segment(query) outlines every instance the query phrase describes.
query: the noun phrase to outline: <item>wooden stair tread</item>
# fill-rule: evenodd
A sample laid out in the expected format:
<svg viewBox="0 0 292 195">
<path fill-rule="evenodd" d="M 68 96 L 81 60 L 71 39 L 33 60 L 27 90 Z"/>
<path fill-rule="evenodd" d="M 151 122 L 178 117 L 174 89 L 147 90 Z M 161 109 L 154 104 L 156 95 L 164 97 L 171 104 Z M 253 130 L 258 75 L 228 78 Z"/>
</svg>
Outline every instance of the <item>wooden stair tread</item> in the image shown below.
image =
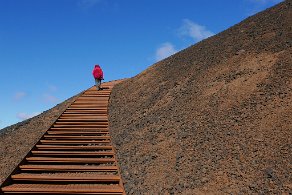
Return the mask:
<svg viewBox="0 0 292 195">
<path fill-rule="evenodd" d="M 39 149 L 59 149 L 63 150 L 65 149 L 69 150 L 67 149 L 82 150 L 90 150 L 88 149 L 95 150 L 111 150 L 114 148 L 111 146 L 75 146 L 59 145 L 37 145 L 35 146 Z"/>
<path fill-rule="evenodd" d="M 56 135 L 67 134 L 65 135 L 70 134 L 78 134 L 76 135 L 83 134 L 96 134 L 94 135 L 99 134 L 104 134 L 102 135 L 106 134 L 110 134 L 107 132 L 101 132 L 97 130 L 98 131 L 48 131 L 46 132 L 50 135 Z"/>
<path fill-rule="evenodd" d="M 106 151 L 50 151 L 40 150 L 42 151 L 36 150 L 38 151 L 32 151 L 31 150 L 32 154 L 41 155 L 66 155 L 64 156 L 69 155 L 89 155 L 93 156 L 91 155 L 98 156 L 108 156 L 106 155 L 110 156 L 114 155 L 114 152 L 112 151 L 104 152 Z"/>
<path fill-rule="evenodd" d="M 58 157 L 27 157 L 26 160 L 30 162 L 60 162 L 65 163 L 63 162 L 78 163 L 111 163 L 115 162 L 115 159 L 113 158 L 76 158 L 70 157 L 66 158 Z"/>
<path fill-rule="evenodd" d="M 55 139 L 59 138 L 60 139 L 81 139 L 79 140 L 88 139 L 92 140 L 99 139 L 110 139 L 110 136 L 97 136 L 83 135 L 85 136 L 81 135 L 71 135 L 73 136 L 67 135 L 44 135 L 44 138 L 48 138 Z"/>
<path fill-rule="evenodd" d="M 122 194 L 123 190 L 121 186 L 117 185 L 101 185 L 79 184 L 76 185 L 72 184 L 66 185 L 44 184 L 14 184 L 2 188 L 2 191 L 5 192 L 27 193 L 42 193 L 42 192 L 54 194 L 58 193 L 83 194 L 81 193 L 98 194 L 113 194 L 111 193 Z"/>
<path fill-rule="evenodd" d="M 115 166 L 95 166 L 89 165 L 91 166 L 81 165 L 22 165 L 20 166 L 19 166 L 21 170 L 25 170 L 44 171 L 83 171 L 116 171 L 119 169 Z"/>
<path fill-rule="evenodd" d="M 117 183 L 120 179 L 120 176 L 116 175 L 109 175 L 93 174 L 89 174 L 85 172 L 86 173 L 55 173 L 49 174 L 45 173 L 39 174 L 32 174 L 24 173 L 12 175 L 11 178 L 18 181 L 20 180 L 31 181 L 79 181 L 85 182 L 90 181 L 97 181 L 95 182 L 102 181 L 113 181 L 113 182 L 117 181 Z"/>
<path fill-rule="evenodd" d="M 77 145 L 84 144 L 109 144 L 110 142 L 110 140 L 97 140 L 99 141 L 95 140 L 40 140 L 41 143 L 48 144 L 62 144 L 60 145 L 67 144 L 73 144 Z"/>
</svg>

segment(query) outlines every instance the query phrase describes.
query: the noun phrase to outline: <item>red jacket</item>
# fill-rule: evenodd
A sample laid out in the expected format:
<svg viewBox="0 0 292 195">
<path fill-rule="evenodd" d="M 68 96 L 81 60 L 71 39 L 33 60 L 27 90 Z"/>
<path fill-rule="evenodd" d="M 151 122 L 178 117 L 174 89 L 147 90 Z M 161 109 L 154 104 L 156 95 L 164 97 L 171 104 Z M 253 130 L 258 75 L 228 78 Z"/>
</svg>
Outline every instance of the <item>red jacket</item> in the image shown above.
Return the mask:
<svg viewBox="0 0 292 195">
<path fill-rule="evenodd" d="M 103 72 L 99 65 L 95 65 L 94 69 L 93 69 L 92 73 L 95 79 L 99 79 L 102 80 L 103 78 Z"/>
</svg>

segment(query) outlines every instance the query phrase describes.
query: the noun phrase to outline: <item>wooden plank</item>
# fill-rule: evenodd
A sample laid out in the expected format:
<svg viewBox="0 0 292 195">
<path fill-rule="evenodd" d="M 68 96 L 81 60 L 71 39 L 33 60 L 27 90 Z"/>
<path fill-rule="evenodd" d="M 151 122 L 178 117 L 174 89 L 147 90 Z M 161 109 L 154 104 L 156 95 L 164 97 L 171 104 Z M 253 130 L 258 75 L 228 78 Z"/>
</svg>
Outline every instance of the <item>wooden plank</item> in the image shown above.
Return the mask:
<svg viewBox="0 0 292 195">
<path fill-rule="evenodd" d="M 79 182 L 93 182 L 91 181 L 98 182 L 119 182 L 120 178 L 120 176 L 115 175 L 111 175 L 91 174 L 86 174 L 70 173 L 64 174 L 66 173 L 46 174 L 32 174 L 23 173 L 19 174 L 15 174 L 10 177 L 15 181 L 43 181 L 56 182 L 61 181 L 74 182 L 78 181 Z"/>
<path fill-rule="evenodd" d="M 60 155 L 67 156 L 113 156 L 114 154 L 114 152 L 112 151 L 105 151 L 107 152 L 101 151 L 48 151 L 44 150 L 38 151 L 35 150 L 31 151 L 34 156 L 37 155 L 47 155 L 62 156 Z"/>
<path fill-rule="evenodd" d="M 20 168 L 21 170 L 26 171 L 44 171 L 48 172 L 53 171 L 74 171 L 72 172 L 78 171 L 78 172 L 82 171 L 87 172 L 94 172 L 98 171 L 99 172 L 103 171 L 114 172 L 118 170 L 119 169 L 115 166 L 99 166 L 77 165 L 21 165 Z"/>
<path fill-rule="evenodd" d="M 55 139 L 70 139 L 85 140 L 99 140 L 110 139 L 110 136 L 91 136 L 86 135 L 82 136 L 78 135 L 71 135 L 73 136 L 67 135 L 44 135 L 44 138 Z"/>
<path fill-rule="evenodd" d="M 44 144 L 48 144 L 63 145 L 79 145 L 90 144 L 95 145 L 93 144 L 98 145 L 108 145 L 110 144 L 110 140 L 100 140 L 96 141 L 86 140 L 41 140 L 40 142 Z"/>
<path fill-rule="evenodd" d="M 98 130 L 94 131 L 93 130 L 89 131 L 72 131 L 74 130 L 70 131 L 53 131 L 49 130 L 51 131 L 47 131 L 47 134 L 52 135 L 109 135 L 109 132 L 102 132 Z"/>
<path fill-rule="evenodd" d="M 38 162 L 55 163 L 114 163 L 115 161 L 115 159 L 113 158 L 75 158 L 69 157 L 71 158 L 53 157 L 28 157 L 25 159 L 29 162 Z"/>
<path fill-rule="evenodd" d="M 39 149 L 43 149 L 48 150 L 48 149 L 53 150 L 78 150 L 76 151 L 81 150 L 111 150 L 114 148 L 110 145 L 96 146 L 76 146 L 60 145 L 37 145 L 35 146 Z"/>
<path fill-rule="evenodd" d="M 66 185 L 46 184 L 15 184 L 1 188 L 4 193 L 17 193 L 32 194 L 30 193 L 37 194 L 62 194 L 60 193 L 69 194 L 106 194 L 123 194 L 123 188 L 119 185 L 91 185 L 87 184 L 81 185 Z"/>
</svg>

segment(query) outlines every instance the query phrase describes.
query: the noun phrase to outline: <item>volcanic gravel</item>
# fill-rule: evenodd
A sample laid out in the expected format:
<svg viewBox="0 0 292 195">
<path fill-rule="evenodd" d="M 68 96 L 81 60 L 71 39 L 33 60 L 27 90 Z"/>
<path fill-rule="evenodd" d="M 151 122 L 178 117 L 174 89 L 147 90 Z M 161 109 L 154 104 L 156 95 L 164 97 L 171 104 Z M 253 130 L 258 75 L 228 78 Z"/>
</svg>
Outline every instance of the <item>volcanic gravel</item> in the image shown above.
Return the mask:
<svg viewBox="0 0 292 195">
<path fill-rule="evenodd" d="M 285 1 L 270 9 L 249 18 L 229 29 L 180 52 L 154 65 L 135 77 L 116 85 L 113 90 L 110 101 L 110 130 L 116 149 L 127 194 L 292 194 L 292 127 L 291 123 L 292 109 L 292 82 L 291 77 L 292 49 L 292 24 L 291 1 Z M 0 131 L 0 141 L 1 151 L 0 166 L 1 183 L 5 179 L 61 113 L 72 103 L 78 95 L 33 118 L 6 128 Z"/>
<path fill-rule="evenodd" d="M 0 130 L 0 144 L 1 148 L 0 153 L 0 184 L 6 179 L 31 149 L 37 142 L 46 131 L 54 122 L 58 118 L 60 114 L 64 112 L 67 107 L 79 96 L 79 94 L 70 98 L 62 103 L 57 105 L 51 109 L 44 112 L 39 115 L 16 124 L 5 128 Z"/>
<path fill-rule="evenodd" d="M 291 122 L 292 110 L 292 72 L 291 68 L 292 60 L 292 24 L 291 1 L 286 1 L 251 17 L 219 34 L 190 47 L 162 61 L 155 64 L 140 74 L 115 86 L 110 99 L 110 129 L 116 149 L 127 194 L 292 194 L 292 126 Z"/>
</svg>

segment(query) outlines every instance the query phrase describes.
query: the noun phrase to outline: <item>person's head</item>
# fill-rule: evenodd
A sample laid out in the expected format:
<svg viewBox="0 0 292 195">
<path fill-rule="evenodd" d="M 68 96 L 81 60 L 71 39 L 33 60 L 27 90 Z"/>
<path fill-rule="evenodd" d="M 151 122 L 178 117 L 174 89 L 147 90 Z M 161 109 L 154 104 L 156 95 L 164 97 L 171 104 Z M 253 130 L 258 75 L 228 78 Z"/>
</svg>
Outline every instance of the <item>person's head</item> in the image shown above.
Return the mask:
<svg viewBox="0 0 292 195">
<path fill-rule="evenodd" d="M 101 67 L 98 65 L 98 64 L 94 66 L 96 67 Z"/>
</svg>

